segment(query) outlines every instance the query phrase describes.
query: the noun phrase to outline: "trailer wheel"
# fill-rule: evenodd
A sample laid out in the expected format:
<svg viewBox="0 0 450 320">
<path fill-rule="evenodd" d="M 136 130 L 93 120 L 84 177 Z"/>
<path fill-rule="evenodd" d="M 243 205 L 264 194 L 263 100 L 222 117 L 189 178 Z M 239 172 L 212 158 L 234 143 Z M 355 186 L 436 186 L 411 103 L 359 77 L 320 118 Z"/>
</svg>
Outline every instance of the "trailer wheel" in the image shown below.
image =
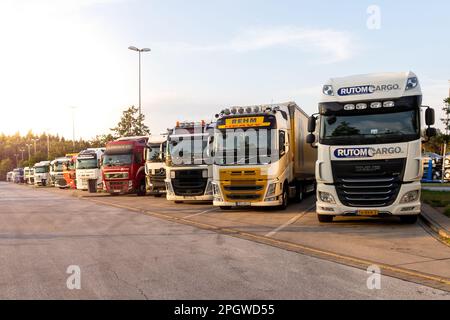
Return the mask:
<svg viewBox="0 0 450 320">
<path fill-rule="evenodd" d="M 414 224 L 416 223 L 418 219 L 418 215 L 408 215 L 404 216 L 400 216 L 401 223 L 406 224 Z"/>
<path fill-rule="evenodd" d="M 298 184 L 296 188 L 296 192 L 295 201 L 297 203 L 301 203 L 303 201 L 305 192 L 302 184 Z"/>
<path fill-rule="evenodd" d="M 333 221 L 334 216 L 330 215 L 323 215 L 319 214 L 317 215 L 319 222 L 324 223 L 329 223 Z"/>
</svg>

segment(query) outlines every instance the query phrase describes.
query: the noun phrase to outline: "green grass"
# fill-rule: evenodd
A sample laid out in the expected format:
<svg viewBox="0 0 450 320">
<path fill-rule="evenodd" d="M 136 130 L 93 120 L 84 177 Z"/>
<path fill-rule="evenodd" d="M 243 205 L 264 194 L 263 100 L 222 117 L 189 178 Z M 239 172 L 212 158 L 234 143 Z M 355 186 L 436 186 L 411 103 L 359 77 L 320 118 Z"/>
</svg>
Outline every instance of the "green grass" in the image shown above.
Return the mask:
<svg viewBox="0 0 450 320">
<path fill-rule="evenodd" d="M 449 217 L 450 217 L 450 192 L 440 191 L 439 191 L 422 190 L 422 201 L 434 207 L 440 208 L 444 208 L 444 214 Z"/>
<path fill-rule="evenodd" d="M 422 187 L 450 187 L 450 183 L 422 183 Z"/>
</svg>

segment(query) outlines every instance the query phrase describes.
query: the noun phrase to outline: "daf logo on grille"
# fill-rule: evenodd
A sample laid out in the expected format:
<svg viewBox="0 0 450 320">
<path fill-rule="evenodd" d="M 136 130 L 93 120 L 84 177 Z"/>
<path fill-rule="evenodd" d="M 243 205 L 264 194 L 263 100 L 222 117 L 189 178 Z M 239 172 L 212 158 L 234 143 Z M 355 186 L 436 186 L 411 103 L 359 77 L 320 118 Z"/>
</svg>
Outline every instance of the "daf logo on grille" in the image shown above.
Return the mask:
<svg viewBox="0 0 450 320">
<path fill-rule="evenodd" d="M 378 148 L 368 147 L 363 147 L 359 148 L 339 148 L 334 151 L 334 156 L 337 158 L 371 158 L 377 155 L 386 155 L 399 154 L 403 152 L 401 147 L 382 147 Z"/>
</svg>

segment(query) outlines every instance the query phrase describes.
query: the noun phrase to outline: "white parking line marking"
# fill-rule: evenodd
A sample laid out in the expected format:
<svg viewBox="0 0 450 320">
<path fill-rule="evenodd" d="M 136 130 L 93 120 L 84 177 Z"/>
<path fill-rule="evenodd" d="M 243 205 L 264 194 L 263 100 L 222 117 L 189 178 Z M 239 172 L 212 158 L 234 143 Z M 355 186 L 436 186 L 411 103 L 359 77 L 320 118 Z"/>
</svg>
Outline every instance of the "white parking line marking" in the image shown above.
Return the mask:
<svg viewBox="0 0 450 320">
<path fill-rule="evenodd" d="M 312 210 L 315 206 L 315 204 L 295 216 L 285 223 L 278 227 L 273 230 L 265 235 L 267 237 L 271 237 L 286 227 L 294 223 L 308 212 Z"/>
<path fill-rule="evenodd" d="M 184 218 L 182 219 L 184 219 L 200 215 L 210 212 L 218 210 L 218 208 L 216 207 L 214 208 L 213 208 L 197 213 L 182 217 Z"/>
</svg>

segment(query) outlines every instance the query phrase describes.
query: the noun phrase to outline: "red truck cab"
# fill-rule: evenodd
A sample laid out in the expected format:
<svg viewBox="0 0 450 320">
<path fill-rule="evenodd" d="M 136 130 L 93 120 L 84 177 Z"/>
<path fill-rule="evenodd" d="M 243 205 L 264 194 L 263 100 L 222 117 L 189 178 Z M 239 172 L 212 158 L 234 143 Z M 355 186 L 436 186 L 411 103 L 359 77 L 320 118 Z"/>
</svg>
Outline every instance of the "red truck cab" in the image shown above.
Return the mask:
<svg viewBox="0 0 450 320">
<path fill-rule="evenodd" d="M 102 173 L 104 184 L 104 190 L 111 194 L 121 194 L 136 193 L 140 196 L 146 195 L 145 174 L 145 163 L 144 154 L 148 139 L 148 137 L 125 137 L 108 143 L 103 158 Z"/>
</svg>

